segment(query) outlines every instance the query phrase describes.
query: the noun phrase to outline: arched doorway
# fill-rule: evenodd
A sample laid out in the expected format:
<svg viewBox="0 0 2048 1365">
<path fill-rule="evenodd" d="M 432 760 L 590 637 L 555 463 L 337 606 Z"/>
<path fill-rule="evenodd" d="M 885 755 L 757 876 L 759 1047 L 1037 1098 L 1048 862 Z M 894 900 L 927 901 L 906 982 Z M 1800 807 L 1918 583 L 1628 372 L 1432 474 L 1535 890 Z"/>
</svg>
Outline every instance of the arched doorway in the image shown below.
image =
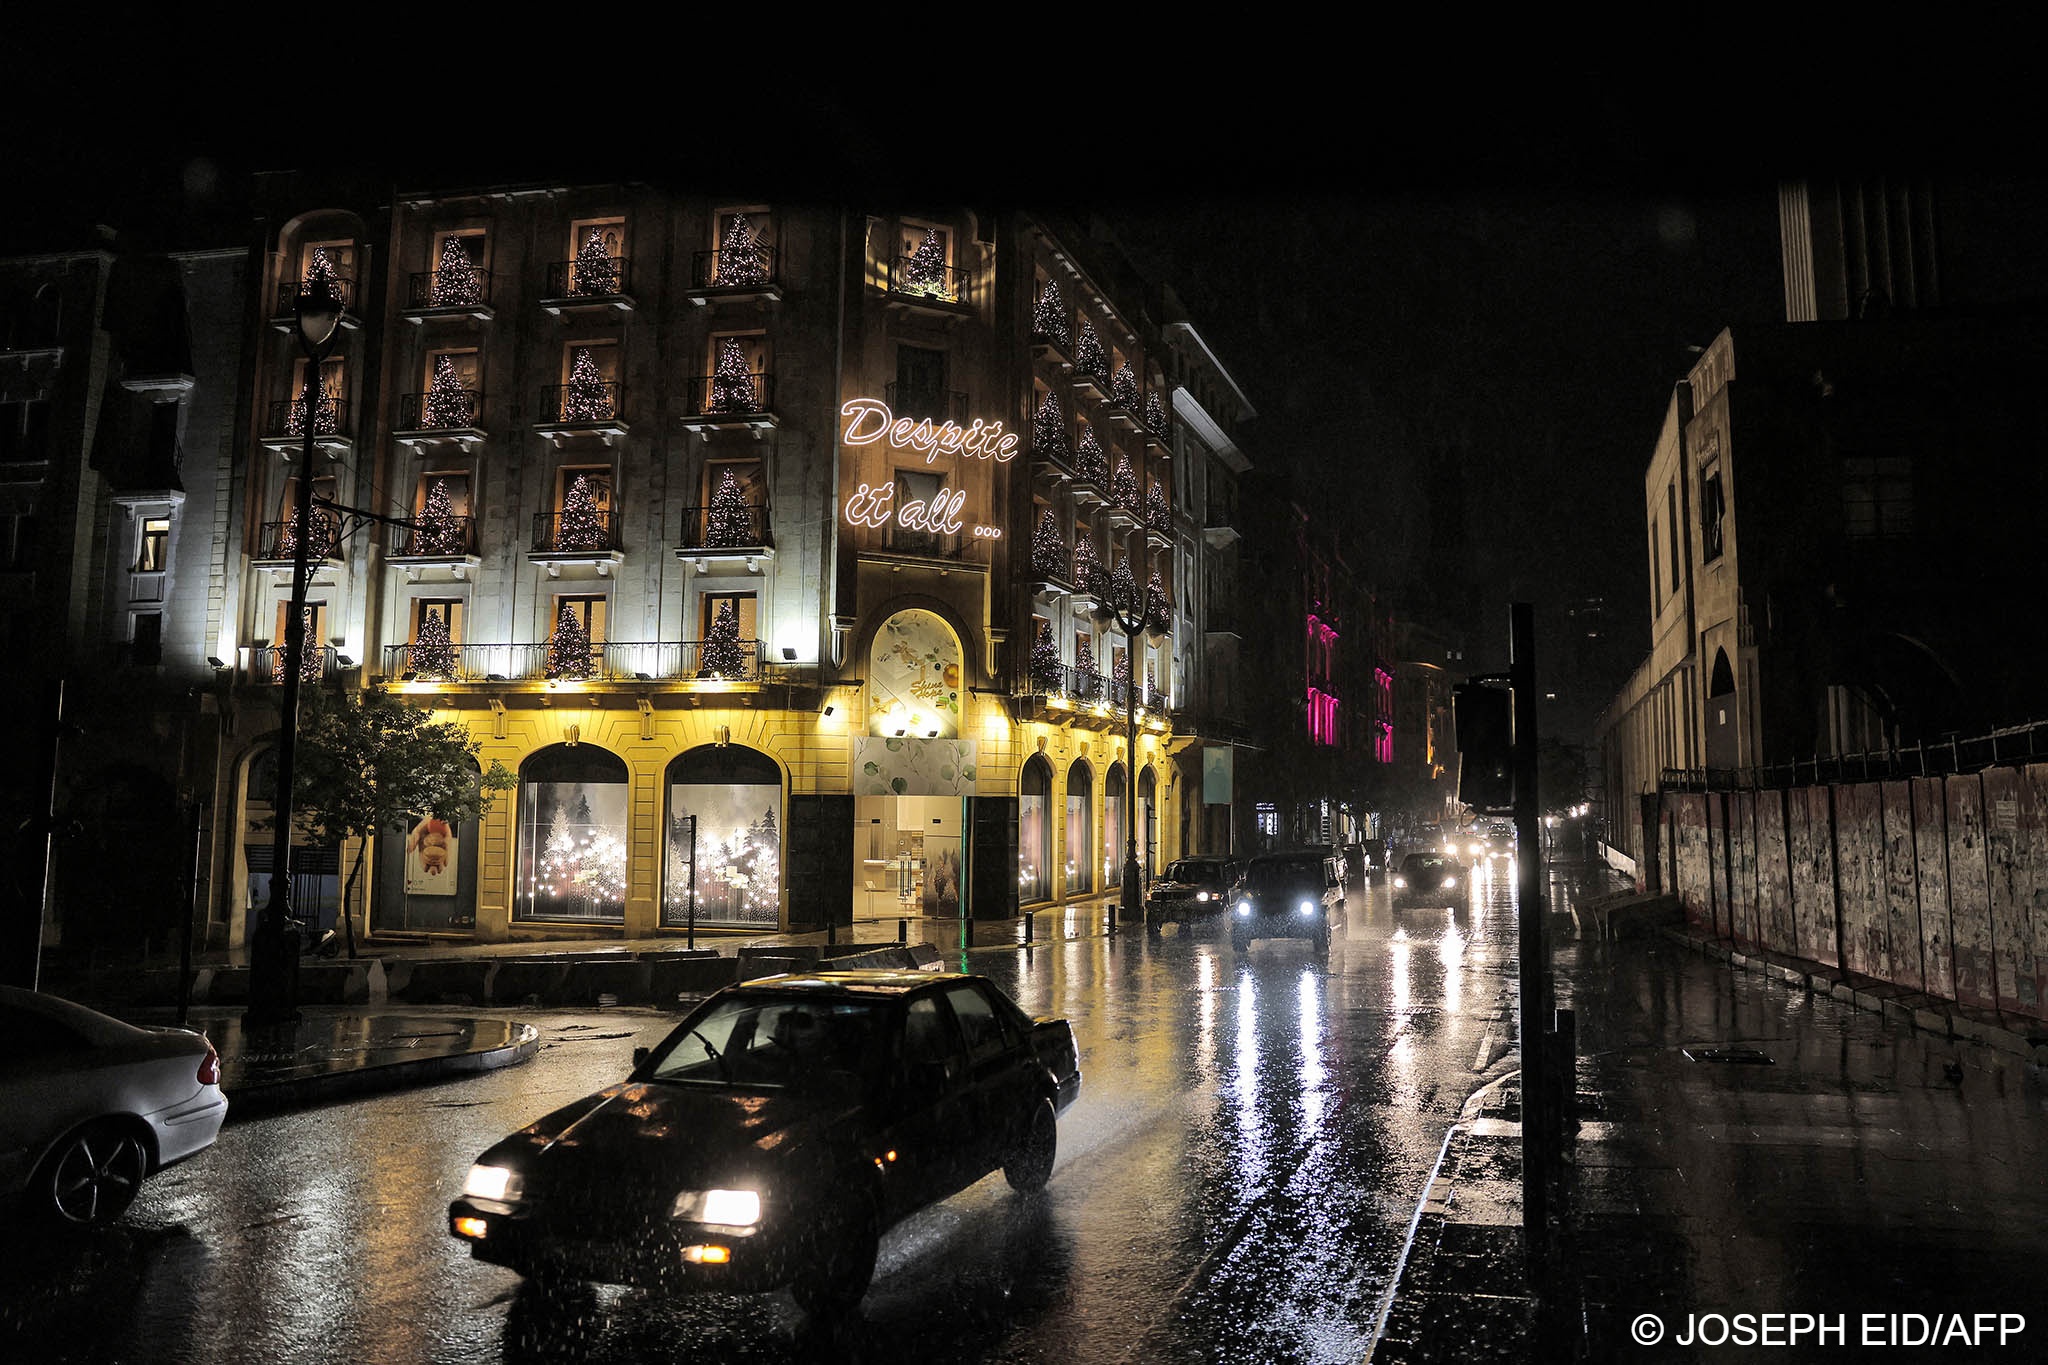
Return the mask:
<svg viewBox="0 0 2048 1365">
<path fill-rule="evenodd" d="M 569 921 L 623 924 L 628 861 L 628 771 L 624 762 L 609 752 L 588 744 L 557 744 L 537 751 L 520 765 L 514 921 Z"/>
<path fill-rule="evenodd" d="M 1729 769 L 1739 765 L 1738 727 L 1736 717 L 1735 682 L 1726 650 L 1717 647 L 1707 689 L 1705 727 L 1705 757 L 1708 768 Z"/>
<path fill-rule="evenodd" d="M 1050 797 L 1053 771 L 1043 756 L 1034 755 L 1025 763 L 1020 777 L 1018 842 L 1019 854 L 1019 900 L 1027 904 L 1049 900 L 1052 893 L 1051 863 L 1052 855 Z"/>
<path fill-rule="evenodd" d="M 664 876 L 661 922 L 664 927 L 683 927 L 691 922 L 693 896 L 695 923 L 775 928 L 780 922 L 782 867 L 782 771 L 771 757 L 744 745 L 700 745 L 675 758 L 667 767 Z"/>
<path fill-rule="evenodd" d="M 1148 880 L 1158 873 L 1158 851 L 1157 775 L 1154 767 L 1148 763 L 1139 775 L 1138 792 L 1138 836 L 1141 867 L 1145 870 Z"/>
<path fill-rule="evenodd" d="M 1092 771 L 1085 760 L 1076 760 L 1070 768 L 1067 777 L 1065 803 L 1065 852 L 1066 892 L 1069 896 L 1092 892 L 1094 888 L 1093 805 Z"/>
<path fill-rule="evenodd" d="M 955 918 L 963 911 L 964 840 L 978 773 L 975 739 L 961 737 L 961 721 L 967 692 L 960 635 L 943 615 L 925 607 L 906 606 L 885 616 L 877 627 L 866 658 L 867 733 L 853 737 L 852 899 L 855 919 L 884 919 L 908 916 Z M 1007 866 L 1008 813 L 997 825 Z"/>
<path fill-rule="evenodd" d="M 1103 840 L 1100 885 L 1106 889 L 1120 886 L 1125 857 L 1127 832 L 1126 817 L 1128 770 L 1122 762 L 1111 763 L 1106 775 L 1104 790 Z"/>
<path fill-rule="evenodd" d="M 474 931 L 480 820 L 475 817 L 453 825 L 430 812 L 415 812 L 402 824 L 380 833 L 371 911 L 374 932 L 446 933 Z"/>
</svg>

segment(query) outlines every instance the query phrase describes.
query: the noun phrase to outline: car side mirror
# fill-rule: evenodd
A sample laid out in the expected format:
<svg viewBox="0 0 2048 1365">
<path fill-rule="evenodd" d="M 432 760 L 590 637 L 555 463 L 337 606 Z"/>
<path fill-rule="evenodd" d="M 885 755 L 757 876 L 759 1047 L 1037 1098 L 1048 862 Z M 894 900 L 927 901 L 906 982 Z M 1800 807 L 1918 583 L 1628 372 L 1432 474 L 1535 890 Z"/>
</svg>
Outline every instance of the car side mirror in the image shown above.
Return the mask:
<svg viewBox="0 0 2048 1365">
<path fill-rule="evenodd" d="M 651 1055 L 651 1048 L 646 1046 L 638 1046 L 633 1049 L 632 1062 L 633 1067 L 636 1071 L 643 1066 Z"/>
</svg>

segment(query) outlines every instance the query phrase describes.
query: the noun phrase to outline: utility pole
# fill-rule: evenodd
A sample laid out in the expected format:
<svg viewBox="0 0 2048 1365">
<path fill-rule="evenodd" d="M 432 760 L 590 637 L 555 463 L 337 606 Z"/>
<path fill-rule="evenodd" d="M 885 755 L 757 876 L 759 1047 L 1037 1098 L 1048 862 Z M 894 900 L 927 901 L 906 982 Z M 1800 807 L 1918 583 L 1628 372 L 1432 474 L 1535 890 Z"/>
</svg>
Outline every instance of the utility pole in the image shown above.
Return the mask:
<svg viewBox="0 0 2048 1365">
<path fill-rule="evenodd" d="M 1537 783 L 1538 712 L 1535 671 L 1533 605 L 1517 602 L 1511 606 L 1510 692 L 1513 699 L 1513 810 L 1517 839 L 1519 930 L 1522 1139 L 1525 1247 L 1532 1260 L 1542 1257 L 1550 1242 L 1550 1173 L 1557 1156 L 1557 1133 L 1552 1092 L 1552 987 L 1545 930 L 1545 874 Z"/>
</svg>

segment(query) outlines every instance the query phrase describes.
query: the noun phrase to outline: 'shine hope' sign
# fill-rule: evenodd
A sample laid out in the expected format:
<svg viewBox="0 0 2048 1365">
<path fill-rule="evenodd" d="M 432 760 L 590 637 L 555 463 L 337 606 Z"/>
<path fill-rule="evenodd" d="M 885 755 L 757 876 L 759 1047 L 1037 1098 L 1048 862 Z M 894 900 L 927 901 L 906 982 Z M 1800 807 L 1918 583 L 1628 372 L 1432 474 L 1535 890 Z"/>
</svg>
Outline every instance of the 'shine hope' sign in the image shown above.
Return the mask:
<svg viewBox="0 0 2048 1365">
<path fill-rule="evenodd" d="M 853 398 L 842 405 L 842 416 L 848 420 L 841 440 L 848 446 L 867 445 L 886 438 L 889 447 L 922 453 L 928 465 L 940 455 L 959 455 L 1004 463 L 1014 459 L 1020 438 L 999 420 L 988 424 L 978 417 L 966 429 L 949 420 L 936 425 L 929 419 L 896 418 L 886 402 L 870 398 Z M 893 518 L 906 529 L 942 535 L 958 534 L 965 527 L 958 514 L 965 501 L 965 489 L 946 489 L 930 500 L 914 499 L 894 507 L 895 484 L 874 488 L 863 481 L 846 501 L 844 517 L 852 524 L 876 529 Z M 978 538 L 1001 538 L 1001 528 L 977 525 L 972 532 Z"/>
</svg>

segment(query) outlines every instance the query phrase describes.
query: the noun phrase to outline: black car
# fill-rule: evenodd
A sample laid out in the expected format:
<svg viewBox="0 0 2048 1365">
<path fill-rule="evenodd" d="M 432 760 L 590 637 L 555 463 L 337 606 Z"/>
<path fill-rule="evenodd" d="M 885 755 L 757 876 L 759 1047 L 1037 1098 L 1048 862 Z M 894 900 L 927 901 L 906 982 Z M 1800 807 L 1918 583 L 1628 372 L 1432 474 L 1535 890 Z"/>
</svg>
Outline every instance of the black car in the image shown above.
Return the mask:
<svg viewBox="0 0 2048 1365">
<path fill-rule="evenodd" d="M 1341 916 L 1345 906 L 1342 860 L 1318 849 L 1302 852 L 1261 854 L 1250 859 L 1230 914 L 1232 948 L 1244 953 L 1257 938 L 1295 937 L 1308 939 L 1318 951 L 1327 951 L 1333 918 Z"/>
<path fill-rule="evenodd" d="M 1243 866 L 1242 860 L 1221 856 L 1194 856 L 1176 860 L 1169 864 L 1163 877 L 1154 883 L 1145 905 L 1145 921 L 1148 931 L 1155 932 L 1167 921 L 1187 923 L 1220 915 L 1226 910 L 1230 894 L 1235 887 Z"/>
<path fill-rule="evenodd" d="M 726 988 L 703 1003 L 653 1049 L 637 1049 L 631 1077 L 544 1117 L 482 1153 L 449 1211 L 449 1229 L 474 1255 L 546 1284 L 598 1281 L 673 1291 L 765 1291 L 788 1285 L 801 1305 L 815 1312 L 849 1308 L 866 1292 L 881 1233 L 916 1209 L 950 1196 L 998 1168 L 1019 1191 L 1037 1191 L 1050 1177 L 1056 1149 L 1056 1119 L 1080 1093 L 1078 1054 L 1066 1020 L 1029 1017 L 997 987 L 979 976 L 918 971 L 861 970 L 777 976 Z"/>
<path fill-rule="evenodd" d="M 1392 881 L 1393 905 L 1459 905 L 1463 903 L 1458 864 L 1444 855 L 1431 853 L 1411 853 L 1404 857 Z"/>
</svg>

